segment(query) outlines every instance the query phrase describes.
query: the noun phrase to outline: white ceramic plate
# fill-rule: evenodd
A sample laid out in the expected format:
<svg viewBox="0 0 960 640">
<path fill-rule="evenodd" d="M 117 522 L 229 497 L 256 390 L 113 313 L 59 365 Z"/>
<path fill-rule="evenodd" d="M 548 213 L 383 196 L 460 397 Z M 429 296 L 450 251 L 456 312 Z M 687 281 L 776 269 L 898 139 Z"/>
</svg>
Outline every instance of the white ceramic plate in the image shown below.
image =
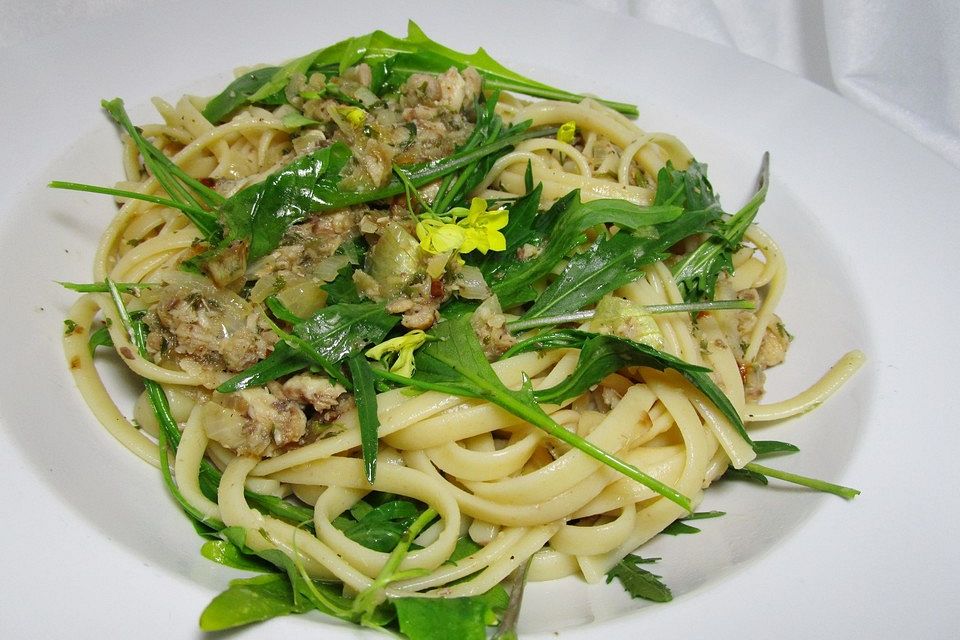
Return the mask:
<svg viewBox="0 0 960 640">
<path fill-rule="evenodd" d="M 736 208 L 750 191 L 763 150 L 771 151 L 774 182 L 758 221 L 780 241 L 792 272 L 781 312 L 796 339 L 785 366 L 770 373 L 769 400 L 783 398 L 806 386 L 847 349 L 863 348 L 870 361 L 851 384 L 818 412 L 761 431 L 758 437 L 790 440 L 804 451 L 773 464 L 862 489 L 854 502 L 780 486 L 767 489 L 729 482 L 710 490 L 704 507 L 728 511 L 727 517 L 704 522 L 702 534 L 657 540 L 644 554 L 664 557 L 656 568 L 678 595 L 670 605 L 642 606 L 614 586 L 585 586 L 574 580 L 530 586 L 521 625 L 524 637 L 760 637 L 949 637 L 960 625 L 953 588 L 957 568 L 957 428 L 950 417 L 957 290 L 960 174 L 916 143 L 835 96 L 750 58 L 641 22 L 549 4 L 488 2 L 471 9 L 420 3 L 372 5 L 354 2 L 328 7 L 291 0 L 275 7 L 249 1 L 218 5 L 170 4 L 90 22 L 5 52 L 3 187 L 0 193 L 0 256 L 6 299 L 0 334 L 4 359 L 0 397 L 4 572 L 0 589 L 0 635 L 7 637 L 105 637 L 172 638 L 199 636 L 196 620 L 204 605 L 236 575 L 200 558 L 200 541 L 168 498 L 156 472 L 125 451 L 101 429 L 77 395 L 60 352 L 61 323 L 72 296 L 52 283 L 58 279 L 88 280 L 94 242 L 113 211 L 108 198 L 45 190 L 51 178 L 111 185 L 120 175 L 115 132 L 98 109 L 99 98 L 124 97 L 139 122 L 150 118 L 149 97 L 217 92 L 237 65 L 285 59 L 330 42 L 380 27 L 401 34 L 409 16 L 444 43 L 462 50 L 482 45 L 510 66 L 549 83 L 640 104 L 640 126 L 677 133 L 709 167 L 712 179 L 728 208 Z M 288 638 L 293 634 L 346 638 L 366 636 L 313 615 L 272 621 L 236 634 L 243 637 Z"/>
</svg>

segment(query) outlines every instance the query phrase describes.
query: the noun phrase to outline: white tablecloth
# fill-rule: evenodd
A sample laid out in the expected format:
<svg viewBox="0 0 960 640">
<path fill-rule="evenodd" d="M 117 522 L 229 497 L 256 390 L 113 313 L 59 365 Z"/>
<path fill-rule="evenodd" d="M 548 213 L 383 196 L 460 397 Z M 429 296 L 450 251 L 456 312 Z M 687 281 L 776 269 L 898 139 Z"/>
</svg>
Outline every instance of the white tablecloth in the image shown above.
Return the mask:
<svg viewBox="0 0 960 640">
<path fill-rule="evenodd" d="M 633 16 L 740 50 L 819 84 L 846 97 L 899 128 L 960 167 L 960 3 L 956 0 L 758 0 L 563 0 L 573 12 L 577 5 Z M 68 26 L 80 19 L 93 19 L 157 0 L 0 0 L 0 44 L 13 45 Z"/>
</svg>

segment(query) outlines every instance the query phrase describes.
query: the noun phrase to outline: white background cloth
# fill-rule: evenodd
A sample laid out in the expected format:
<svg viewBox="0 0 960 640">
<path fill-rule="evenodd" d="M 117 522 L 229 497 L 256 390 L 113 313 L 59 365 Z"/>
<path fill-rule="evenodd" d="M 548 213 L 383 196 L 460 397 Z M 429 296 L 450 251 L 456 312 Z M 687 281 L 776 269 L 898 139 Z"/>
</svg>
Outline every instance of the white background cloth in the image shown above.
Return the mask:
<svg viewBox="0 0 960 640">
<path fill-rule="evenodd" d="M 960 168 L 960 3 L 956 0 L 764 0 L 563 0 L 573 12 L 578 5 L 640 18 L 720 44 L 730 46 L 835 91 L 897 127 Z M 0 43 L 10 46 L 67 27 L 79 19 L 94 19 L 158 0 L 0 0 Z"/>
<path fill-rule="evenodd" d="M 736 49 L 835 91 L 890 123 L 960 167 L 960 1 L 951 0 L 709 0 L 563 0 L 572 5 L 581 5 L 637 17 Z"/>
</svg>

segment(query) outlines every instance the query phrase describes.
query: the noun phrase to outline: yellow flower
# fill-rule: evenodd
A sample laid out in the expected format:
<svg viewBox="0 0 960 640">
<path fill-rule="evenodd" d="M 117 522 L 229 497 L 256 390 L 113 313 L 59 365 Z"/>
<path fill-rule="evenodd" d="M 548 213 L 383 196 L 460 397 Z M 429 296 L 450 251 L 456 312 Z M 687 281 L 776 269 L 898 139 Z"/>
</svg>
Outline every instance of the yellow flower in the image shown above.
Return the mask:
<svg viewBox="0 0 960 640">
<path fill-rule="evenodd" d="M 576 122 L 572 120 L 564 123 L 560 126 L 555 138 L 561 142 L 569 144 L 573 142 L 576 131 Z"/>
<path fill-rule="evenodd" d="M 416 234 L 420 242 L 421 249 L 427 253 L 438 254 L 459 249 L 465 241 L 466 231 L 457 224 L 446 223 L 437 218 L 424 217 L 416 224 Z"/>
<path fill-rule="evenodd" d="M 415 371 L 414 351 L 425 343 L 428 337 L 422 330 L 412 330 L 404 335 L 387 340 L 364 352 L 367 357 L 374 360 L 381 360 L 390 353 L 397 353 L 396 360 L 390 365 L 389 371 L 405 377 L 411 377 Z"/>
<path fill-rule="evenodd" d="M 457 223 L 465 229 L 465 238 L 460 247 L 460 253 L 468 253 L 475 249 L 486 255 L 488 250 L 503 251 L 506 247 L 506 238 L 499 230 L 508 225 L 509 211 L 505 209 L 487 211 L 487 202 L 480 198 L 473 198 L 470 208 L 463 219 Z M 455 210 L 450 213 L 457 217 Z"/>
</svg>

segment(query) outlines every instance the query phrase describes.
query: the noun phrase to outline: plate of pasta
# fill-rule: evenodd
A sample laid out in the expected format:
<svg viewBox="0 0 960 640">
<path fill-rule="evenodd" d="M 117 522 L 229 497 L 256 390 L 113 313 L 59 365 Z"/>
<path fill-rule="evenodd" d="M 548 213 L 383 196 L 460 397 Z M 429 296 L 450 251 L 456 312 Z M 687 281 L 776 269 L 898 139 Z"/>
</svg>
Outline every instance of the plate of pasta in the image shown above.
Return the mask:
<svg viewBox="0 0 960 640">
<path fill-rule="evenodd" d="M 315 633 L 347 638 L 390 632 L 409 638 L 599 637 L 665 630 L 682 622 L 687 634 L 744 632 L 770 612 L 791 622 L 783 637 L 808 637 L 819 628 L 809 612 L 822 611 L 838 635 L 873 624 L 878 637 L 891 633 L 877 604 L 863 605 L 874 621 L 842 616 L 842 599 L 885 596 L 886 585 L 861 583 L 898 529 L 867 542 L 850 530 L 875 526 L 908 480 L 890 484 L 880 443 L 916 377 L 893 384 L 882 372 L 904 328 L 871 297 L 869 275 L 883 234 L 863 222 L 903 198 L 890 183 L 846 164 L 871 135 L 920 160 L 928 177 L 952 171 L 838 100 L 762 65 L 646 25 L 617 25 L 600 15 L 554 23 L 549 54 L 518 34 L 542 32 L 536 20 L 505 7 L 475 16 L 498 29 L 457 32 L 458 17 L 413 6 L 365 15 L 342 7 L 336 23 L 208 49 L 199 40 L 131 72 L 108 51 L 90 54 L 111 77 L 76 70 L 83 83 L 68 107 L 46 106 L 51 129 L 10 172 L 23 180 L 5 195 L 3 237 L 20 321 L 7 321 L 11 361 L 1 407 L 8 459 L 25 489 L 10 502 L 35 505 L 10 535 L 12 544 L 39 543 L 35 569 L 18 569 L 12 633 L 79 623 L 79 636 L 119 629 L 151 638 L 225 631 L 260 638 Z M 832 141 L 837 162 L 803 142 L 845 126 L 851 138 Z M 923 564 L 910 574 L 937 585 L 943 569 Z M 44 332 L 40 344 L 22 337 L 27 313 Z M 645 46 L 598 35 L 643 30 Z M 889 285 L 909 299 L 906 274 L 885 273 Z M 239 25 L 254 14 L 252 4 L 218 19 Z M 108 23 L 81 30 L 85 43 L 120 25 Z M 71 62 L 55 47 L 46 54 L 70 78 Z M 945 620 L 924 620 L 909 628 L 938 634 Z M 151 20 L 151 9 L 116 21 Z M 587 56 L 576 41 L 597 43 Z M 14 237 L 46 238 L 41 247 Z"/>
</svg>

